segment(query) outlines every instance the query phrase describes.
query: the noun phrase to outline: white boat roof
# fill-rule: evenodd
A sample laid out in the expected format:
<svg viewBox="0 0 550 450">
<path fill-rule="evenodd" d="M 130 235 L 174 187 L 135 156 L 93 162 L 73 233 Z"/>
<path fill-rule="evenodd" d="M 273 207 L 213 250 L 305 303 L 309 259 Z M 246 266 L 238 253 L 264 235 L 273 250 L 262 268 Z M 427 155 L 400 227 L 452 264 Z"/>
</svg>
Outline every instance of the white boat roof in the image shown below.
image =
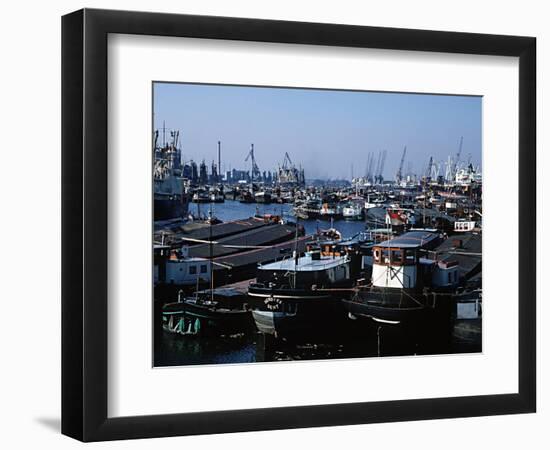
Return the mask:
<svg viewBox="0 0 550 450">
<path fill-rule="evenodd" d="M 208 262 L 208 259 L 204 258 L 196 257 L 187 257 L 183 258 L 179 258 L 174 260 L 169 258 L 166 262 L 169 263 L 199 263 Z"/>
<path fill-rule="evenodd" d="M 376 244 L 377 247 L 392 248 L 420 248 L 424 246 L 434 240 L 438 238 L 438 234 L 430 231 L 418 230 L 410 231 L 392 239 Z"/>
<path fill-rule="evenodd" d="M 346 256 L 328 257 L 322 257 L 318 260 L 313 260 L 310 254 L 305 256 L 298 258 L 298 262 L 295 266 L 295 262 L 294 258 L 290 258 L 283 260 L 259 266 L 259 270 L 273 270 L 306 272 L 307 271 L 323 271 L 343 264 L 347 262 Z"/>
</svg>

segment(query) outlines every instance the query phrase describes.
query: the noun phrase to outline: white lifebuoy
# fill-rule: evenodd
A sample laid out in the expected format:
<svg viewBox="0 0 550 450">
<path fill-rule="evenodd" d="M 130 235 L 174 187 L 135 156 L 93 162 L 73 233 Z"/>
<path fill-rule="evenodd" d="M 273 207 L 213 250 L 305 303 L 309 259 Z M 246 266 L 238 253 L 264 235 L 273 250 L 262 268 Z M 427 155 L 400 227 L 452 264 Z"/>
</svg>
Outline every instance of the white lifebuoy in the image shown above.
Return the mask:
<svg viewBox="0 0 550 450">
<path fill-rule="evenodd" d="M 374 257 L 377 262 L 380 258 L 380 249 L 376 248 L 378 249 L 375 249 L 373 253 L 374 253 Z"/>
</svg>

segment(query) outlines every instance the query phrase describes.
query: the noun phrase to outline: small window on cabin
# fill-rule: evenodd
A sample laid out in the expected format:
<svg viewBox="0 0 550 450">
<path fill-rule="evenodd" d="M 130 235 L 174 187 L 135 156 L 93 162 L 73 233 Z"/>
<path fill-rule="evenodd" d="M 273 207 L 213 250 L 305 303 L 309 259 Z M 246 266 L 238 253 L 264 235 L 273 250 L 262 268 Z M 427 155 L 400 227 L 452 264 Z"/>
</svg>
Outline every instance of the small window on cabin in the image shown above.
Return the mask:
<svg viewBox="0 0 550 450">
<path fill-rule="evenodd" d="M 449 272 L 448 275 L 448 283 L 451 284 L 452 282 L 452 274 L 453 276 L 452 272 Z"/>
<path fill-rule="evenodd" d="M 414 262 L 415 256 L 414 251 L 409 249 L 410 250 L 406 250 L 405 257 L 407 262 Z"/>
<path fill-rule="evenodd" d="M 201 265 L 200 270 L 200 272 L 204 274 L 205 273 L 207 273 L 207 265 Z"/>
<path fill-rule="evenodd" d="M 193 265 L 189 267 L 189 274 L 192 275 L 196 274 L 197 272 L 197 267 Z"/>
<path fill-rule="evenodd" d="M 401 263 L 403 258 L 403 253 L 401 249 L 395 249 L 391 250 L 391 261 L 395 263 Z"/>
</svg>

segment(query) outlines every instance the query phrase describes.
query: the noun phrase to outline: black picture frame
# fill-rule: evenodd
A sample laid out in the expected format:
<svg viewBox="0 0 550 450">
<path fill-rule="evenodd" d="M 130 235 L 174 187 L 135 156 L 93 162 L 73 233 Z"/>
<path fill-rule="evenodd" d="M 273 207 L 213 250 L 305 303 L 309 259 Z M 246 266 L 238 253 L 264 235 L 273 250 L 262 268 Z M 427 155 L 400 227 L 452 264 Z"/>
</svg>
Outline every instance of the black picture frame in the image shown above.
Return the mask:
<svg viewBox="0 0 550 450">
<path fill-rule="evenodd" d="M 83 441 L 91 441 L 341 425 L 535 412 L 536 406 L 536 74 L 536 38 L 479 34 L 234 18 L 85 9 L 62 17 L 62 433 Z M 305 406 L 108 418 L 107 413 L 108 386 L 107 377 L 107 195 L 107 37 L 110 33 L 219 39 L 333 46 L 511 56 L 519 57 L 519 243 L 519 381 L 518 392 L 507 394 Z"/>
</svg>

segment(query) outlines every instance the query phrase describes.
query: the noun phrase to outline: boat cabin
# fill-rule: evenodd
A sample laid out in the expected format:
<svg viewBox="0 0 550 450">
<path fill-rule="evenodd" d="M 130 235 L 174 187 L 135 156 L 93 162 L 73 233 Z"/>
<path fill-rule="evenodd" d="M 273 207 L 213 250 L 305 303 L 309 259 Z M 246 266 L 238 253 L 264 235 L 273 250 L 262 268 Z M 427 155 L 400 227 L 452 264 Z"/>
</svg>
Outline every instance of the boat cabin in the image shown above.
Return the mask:
<svg viewBox="0 0 550 450">
<path fill-rule="evenodd" d="M 188 246 L 183 246 L 178 250 L 171 249 L 168 253 L 168 246 L 155 246 L 154 273 L 154 284 L 193 285 L 197 284 L 197 282 L 202 283 L 209 282 L 211 278 L 211 271 L 209 261 L 204 258 L 192 258 L 188 256 Z"/>
<path fill-rule="evenodd" d="M 415 230 L 389 240 L 373 245 L 372 250 L 372 257 L 373 263 L 371 281 L 374 287 L 402 289 L 421 289 L 425 287 L 436 287 L 441 288 L 455 286 L 459 280 L 457 263 L 452 261 L 440 261 L 426 257 L 427 251 L 432 250 L 441 243 L 441 236 L 433 231 Z"/>
<path fill-rule="evenodd" d="M 257 283 L 272 284 L 279 287 L 287 286 L 292 288 L 301 289 L 309 289 L 313 286 L 322 287 L 327 287 L 344 284 L 350 282 L 350 259 L 346 256 L 324 256 L 320 250 L 307 251 L 304 256 L 297 258 L 288 258 L 280 261 L 258 266 L 257 274 Z"/>
</svg>

